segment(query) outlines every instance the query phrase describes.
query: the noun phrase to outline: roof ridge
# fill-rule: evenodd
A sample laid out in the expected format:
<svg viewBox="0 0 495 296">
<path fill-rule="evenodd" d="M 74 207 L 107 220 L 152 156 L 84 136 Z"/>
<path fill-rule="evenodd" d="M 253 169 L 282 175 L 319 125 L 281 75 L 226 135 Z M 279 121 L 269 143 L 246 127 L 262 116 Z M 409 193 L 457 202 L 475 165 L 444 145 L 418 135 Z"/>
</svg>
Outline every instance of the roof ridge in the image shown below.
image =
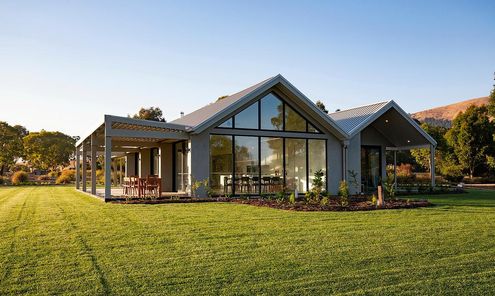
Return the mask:
<svg viewBox="0 0 495 296">
<path fill-rule="evenodd" d="M 338 113 L 345 112 L 353 110 L 358 109 L 375 105 L 382 104 L 387 104 L 393 101 L 394 100 L 389 100 L 387 101 L 383 101 L 370 104 L 362 105 L 354 107 L 347 109 L 342 110 L 330 113 L 328 115 L 336 114 Z"/>
</svg>

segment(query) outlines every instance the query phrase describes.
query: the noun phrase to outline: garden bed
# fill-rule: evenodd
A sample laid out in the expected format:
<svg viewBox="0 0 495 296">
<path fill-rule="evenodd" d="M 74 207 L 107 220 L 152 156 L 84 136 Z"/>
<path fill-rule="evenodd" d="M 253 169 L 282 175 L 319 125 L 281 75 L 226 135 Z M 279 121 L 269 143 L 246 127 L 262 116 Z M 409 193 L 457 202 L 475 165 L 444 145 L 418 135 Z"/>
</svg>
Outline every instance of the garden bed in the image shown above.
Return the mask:
<svg viewBox="0 0 495 296">
<path fill-rule="evenodd" d="M 428 200 L 412 200 L 400 199 L 386 200 L 384 206 L 378 207 L 371 202 L 361 198 L 351 199 L 347 206 L 342 206 L 337 198 L 330 199 L 327 205 L 323 205 L 318 203 L 308 203 L 304 201 L 296 201 L 294 204 L 287 201 L 282 201 L 263 199 L 230 199 L 229 201 L 241 204 L 246 204 L 255 206 L 275 208 L 277 209 L 299 211 L 366 211 L 384 209 L 400 209 L 424 207 L 433 205 Z"/>
</svg>

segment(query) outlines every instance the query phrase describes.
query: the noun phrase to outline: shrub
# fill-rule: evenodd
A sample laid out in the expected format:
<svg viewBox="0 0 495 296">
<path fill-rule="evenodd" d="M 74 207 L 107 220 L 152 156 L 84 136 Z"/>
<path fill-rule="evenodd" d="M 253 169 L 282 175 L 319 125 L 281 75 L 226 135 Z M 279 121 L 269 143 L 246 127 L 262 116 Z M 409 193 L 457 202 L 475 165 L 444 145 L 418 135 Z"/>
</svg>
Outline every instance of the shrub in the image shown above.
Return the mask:
<svg viewBox="0 0 495 296">
<path fill-rule="evenodd" d="M 64 170 L 56 180 L 56 184 L 67 184 L 71 183 L 75 181 L 75 171 L 73 170 Z"/>
<path fill-rule="evenodd" d="M 48 174 L 49 177 L 55 177 L 55 178 L 59 176 L 60 174 L 60 172 L 58 171 L 50 171 Z"/>
<path fill-rule="evenodd" d="M 6 177 L 0 176 L 0 185 L 4 185 L 8 184 L 8 178 Z"/>
<path fill-rule="evenodd" d="M 37 179 L 39 181 L 49 181 L 53 178 L 51 176 L 47 175 L 40 175 L 42 176 L 38 176 Z"/>
<path fill-rule="evenodd" d="M 340 202 L 341 206 L 345 207 L 348 206 L 349 202 L 349 190 L 347 182 L 344 180 L 340 182 L 339 189 Z"/>
<path fill-rule="evenodd" d="M 289 197 L 289 203 L 291 204 L 295 204 L 296 200 L 296 197 L 294 192 L 292 192 Z"/>
<path fill-rule="evenodd" d="M 23 171 L 16 171 L 12 176 L 11 181 L 13 185 L 19 185 L 25 183 L 29 181 L 29 177 L 27 172 Z"/>
<path fill-rule="evenodd" d="M 322 198 L 320 202 L 320 205 L 323 206 L 328 206 L 329 204 L 329 198 L 326 196 Z"/>
</svg>

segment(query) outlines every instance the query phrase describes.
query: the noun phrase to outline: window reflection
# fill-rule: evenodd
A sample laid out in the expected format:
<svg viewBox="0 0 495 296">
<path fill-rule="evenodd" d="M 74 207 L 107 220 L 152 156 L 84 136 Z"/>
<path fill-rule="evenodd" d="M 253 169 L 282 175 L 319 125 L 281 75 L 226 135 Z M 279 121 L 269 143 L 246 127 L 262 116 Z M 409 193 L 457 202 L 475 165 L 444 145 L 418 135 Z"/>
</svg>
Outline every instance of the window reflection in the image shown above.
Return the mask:
<svg viewBox="0 0 495 296">
<path fill-rule="evenodd" d="M 285 108 L 285 130 L 288 131 L 296 131 L 305 132 L 306 130 L 306 120 L 300 115 L 292 108 L 288 105 L 286 103 Z"/>
<path fill-rule="evenodd" d="M 235 128 L 257 129 L 258 129 L 258 103 L 256 102 L 236 115 L 235 116 L 234 125 L 235 123 Z"/>
<path fill-rule="evenodd" d="M 261 129 L 274 130 L 283 130 L 283 102 L 277 97 L 271 93 L 261 99 Z"/>
<path fill-rule="evenodd" d="M 235 136 L 235 189 L 237 194 L 249 194 L 258 193 L 259 177 L 259 165 L 258 142 L 258 137 L 240 136 Z"/>
<path fill-rule="evenodd" d="M 283 139 L 279 138 L 261 137 L 260 141 L 261 147 L 261 192 L 265 193 L 272 192 L 276 192 L 281 190 L 283 185 Z"/>
<path fill-rule="evenodd" d="M 210 135 L 210 187 L 215 194 L 229 194 L 233 192 L 232 181 L 232 162 L 233 158 L 232 149 L 232 136 L 222 135 Z"/>
<path fill-rule="evenodd" d="M 306 168 L 306 139 L 291 139 L 287 138 L 285 141 L 285 153 L 286 161 L 285 159 L 286 169 L 286 185 L 289 190 L 296 190 L 296 189 L 300 192 L 305 192 L 307 187 Z"/>
</svg>

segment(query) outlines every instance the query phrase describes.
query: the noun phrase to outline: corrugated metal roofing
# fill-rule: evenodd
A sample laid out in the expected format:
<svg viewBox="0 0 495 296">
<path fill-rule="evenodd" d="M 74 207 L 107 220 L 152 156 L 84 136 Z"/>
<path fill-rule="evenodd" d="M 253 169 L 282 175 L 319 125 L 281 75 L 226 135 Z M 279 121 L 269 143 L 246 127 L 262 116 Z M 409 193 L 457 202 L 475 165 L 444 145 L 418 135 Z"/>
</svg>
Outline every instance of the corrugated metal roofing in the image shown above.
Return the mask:
<svg viewBox="0 0 495 296">
<path fill-rule="evenodd" d="M 372 116 L 390 102 L 380 102 L 374 104 L 358 107 L 340 111 L 333 113 L 328 114 L 346 133 L 350 134 L 368 120 Z"/>
<path fill-rule="evenodd" d="M 182 117 L 170 122 L 176 124 L 181 124 L 187 126 L 194 127 L 202 123 L 241 99 L 245 96 L 254 91 L 273 78 L 271 77 L 252 86 L 232 95 L 205 106 Z"/>
</svg>

